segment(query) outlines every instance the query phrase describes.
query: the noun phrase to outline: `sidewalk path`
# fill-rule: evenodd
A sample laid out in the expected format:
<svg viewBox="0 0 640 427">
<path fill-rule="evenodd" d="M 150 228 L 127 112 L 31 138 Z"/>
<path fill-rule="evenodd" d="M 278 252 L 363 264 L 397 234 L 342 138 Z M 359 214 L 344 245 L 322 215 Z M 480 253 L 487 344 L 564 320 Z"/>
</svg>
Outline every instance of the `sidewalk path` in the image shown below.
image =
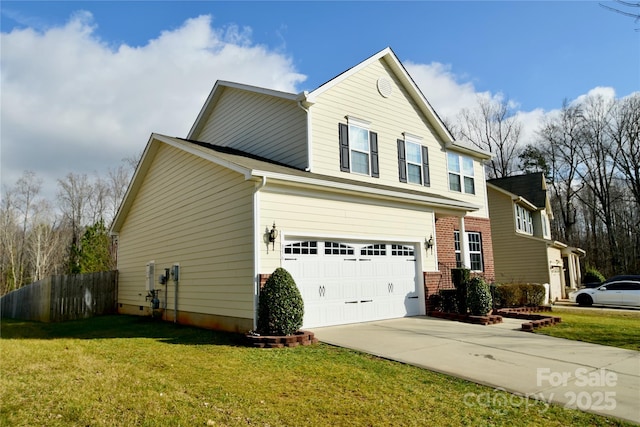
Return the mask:
<svg viewBox="0 0 640 427">
<path fill-rule="evenodd" d="M 566 407 L 619 418 L 640 424 L 640 352 L 552 337 L 519 331 L 521 320 L 505 319 L 503 324 L 486 326 L 470 324 L 428 317 L 421 316 L 381 321 L 312 329 L 321 342 L 356 350 L 450 375 L 527 397 L 559 404 Z"/>
</svg>

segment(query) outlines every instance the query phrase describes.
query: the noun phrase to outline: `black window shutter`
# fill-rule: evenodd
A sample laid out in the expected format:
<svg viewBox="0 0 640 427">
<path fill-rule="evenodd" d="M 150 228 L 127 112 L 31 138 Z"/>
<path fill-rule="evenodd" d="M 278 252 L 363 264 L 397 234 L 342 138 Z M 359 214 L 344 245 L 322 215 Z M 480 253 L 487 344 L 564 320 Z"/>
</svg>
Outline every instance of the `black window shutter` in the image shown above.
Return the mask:
<svg viewBox="0 0 640 427">
<path fill-rule="evenodd" d="M 428 151 L 428 147 L 422 146 L 422 151 L 423 173 L 423 180 L 424 186 L 430 186 L 429 162 Z"/>
<path fill-rule="evenodd" d="M 344 172 L 350 172 L 349 150 L 348 129 L 348 125 L 341 123 L 339 125 L 339 132 L 340 154 L 340 170 Z"/>
<path fill-rule="evenodd" d="M 378 148 L 378 142 L 377 133 L 374 132 L 370 132 L 370 138 L 371 160 L 370 158 L 371 164 L 371 173 L 372 177 L 379 178 L 379 171 Z"/>
<path fill-rule="evenodd" d="M 399 178 L 400 182 L 407 183 L 406 162 L 405 145 L 404 140 L 397 139 L 398 152 L 398 156 Z"/>
</svg>

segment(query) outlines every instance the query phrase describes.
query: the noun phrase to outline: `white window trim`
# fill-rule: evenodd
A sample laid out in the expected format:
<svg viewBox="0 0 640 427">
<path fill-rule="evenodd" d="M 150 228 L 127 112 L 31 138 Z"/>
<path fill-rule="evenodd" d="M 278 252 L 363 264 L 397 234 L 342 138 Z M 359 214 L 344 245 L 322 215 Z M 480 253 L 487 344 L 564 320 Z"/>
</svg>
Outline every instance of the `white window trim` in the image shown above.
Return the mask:
<svg viewBox="0 0 640 427">
<path fill-rule="evenodd" d="M 371 176 L 371 147 L 370 128 L 371 122 L 351 116 L 347 116 L 347 123 L 349 135 L 351 132 L 351 126 L 356 127 L 367 131 L 367 140 L 368 150 L 366 151 L 354 148 L 350 137 L 349 148 L 349 168 L 350 172 L 358 175 L 367 176 Z M 367 155 L 368 163 L 367 170 L 368 168 L 368 173 L 364 173 L 353 170 L 353 155 L 350 154 L 353 152 L 362 153 Z"/>
<path fill-rule="evenodd" d="M 420 143 L 405 137 L 405 165 L 406 171 L 407 183 L 421 186 L 425 183 L 423 181 L 424 179 L 423 163 L 422 154 L 422 146 Z M 420 159 L 418 163 L 410 161 L 407 154 L 409 150 L 408 151 L 407 144 L 413 144 L 418 146 Z M 420 172 L 420 182 L 414 182 L 410 181 L 409 174 L 409 165 L 419 166 Z"/>
<path fill-rule="evenodd" d="M 461 262 L 463 268 L 469 268 L 473 272 L 479 273 L 484 272 L 483 250 L 482 247 L 482 237 L 480 232 L 464 232 L 466 239 L 460 239 L 460 231 L 455 229 L 454 234 L 454 252 L 457 256 L 458 253 L 462 259 L 463 255 L 461 250 L 455 248 L 456 234 L 458 237 L 457 241 L 461 249 L 464 244 L 466 249 L 464 256 L 468 260 L 461 259 Z M 471 235 L 478 235 L 480 239 L 480 250 L 478 251 L 471 250 L 471 241 L 469 237 Z M 471 254 L 476 254 L 480 255 L 480 270 L 475 270 L 471 269 Z"/>
<path fill-rule="evenodd" d="M 515 225 L 516 231 L 520 233 L 529 235 L 533 235 L 533 230 L 532 213 L 527 209 L 519 204 L 515 204 Z"/>
<path fill-rule="evenodd" d="M 475 171 L 475 163 L 473 159 L 469 156 L 467 156 L 453 152 L 447 152 L 447 173 L 448 189 L 453 192 L 465 194 L 469 194 L 473 195 L 477 194 L 476 188 Z M 460 170 L 459 172 L 451 171 L 449 167 L 448 155 L 453 155 L 458 157 L 458 159 Z M 463 158 L 471 159 L 474 165 L 473 175 L 467 175 L 464 173 Z M 450 174 L 458 175 L 460 178 L 460 191 L 455 190 L 451 189 Z M 473 179 L 474 185 L 474 193 L 466 193 L 465 188 L 464 178 L 469 178 Z"/>
</svg>

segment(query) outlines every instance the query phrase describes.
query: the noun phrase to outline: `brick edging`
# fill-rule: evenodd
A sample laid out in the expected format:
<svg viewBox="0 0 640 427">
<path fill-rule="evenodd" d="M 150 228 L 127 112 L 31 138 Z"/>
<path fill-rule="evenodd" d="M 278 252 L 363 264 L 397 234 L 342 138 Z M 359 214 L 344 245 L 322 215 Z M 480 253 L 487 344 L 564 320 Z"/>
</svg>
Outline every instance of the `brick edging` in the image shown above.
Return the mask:
<svg viewBox="0 0 640 427">
<path fill-rule="evenodd" d="M 299 345 L 309 345 L 317 343 L 318 341 L 313 332 L 300 330 L 292 335 L 280 336 L 267 336 L 248 334 L 245 335 L 247 343 L 250 346 L 258 348 L 272 348 L 295 347 Z"/>
</svg>

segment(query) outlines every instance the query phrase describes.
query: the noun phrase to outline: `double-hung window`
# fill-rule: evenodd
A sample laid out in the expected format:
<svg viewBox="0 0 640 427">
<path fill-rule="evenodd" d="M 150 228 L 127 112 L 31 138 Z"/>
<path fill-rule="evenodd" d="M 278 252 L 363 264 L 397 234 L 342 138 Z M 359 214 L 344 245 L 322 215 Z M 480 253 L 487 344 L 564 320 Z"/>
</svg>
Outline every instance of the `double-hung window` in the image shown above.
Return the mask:
<svg viewBox="0 0 640 427">
<path fill-rule="evenodd" d="M 517 204 L 515 205 L 516 223 L 516 230 L 528 234 L 533 234 L 533 228 L 532 217 L 531 212 Z"/>
<path fill-rule="evenodd" d="M 348 117 L 348 124 L 340 123 L 339 128 L 340 156 L 340 167 L 341 171 L 366 175 L 379 178 L 378 149 L 377 134 L 369 130 L 369 123 L 363 120 Z"/>
<path fill-rule="evenodd" d="M 447 155 L 447 161 L 449 180 L 449 189 L 452 191 L 462 192 L 470 194 L 475 194 L 474 166 L 472 158 L 454 153 L 450 152 Z"/>
<path fill-rule="evenodd" d="M 468 249 L 470 261 L 470 270 L 477 272 L 483 271 L 483 264 L 482 247 L 481 234 L 478 232 L 467 232 L 466 234 L 468 242 Z M 454 246 L 456 261 L 456 266 L 459 268 L 463 267 L 463 263 L 461 249 L 460 231 L 454 231 Z"/>
<path fill-rule="evenodd" d="M 397 139 L 398 146 L 399 178 L 401 182 L 407 182 L 426 186 L 430 186 L 428 148 L 420 144 L 422 138 L 411 136 L 405 133 L 405 139 Z"/>
<path fill-rule="evenodd" d="M 370 166 L 370 148 L 369 133 L 368 129 L 355 125 L 349 124 L 349 139 L 351 163 L 351 172 L 369 175 L 370 171 L 369 164 Z"/>
</svg>

